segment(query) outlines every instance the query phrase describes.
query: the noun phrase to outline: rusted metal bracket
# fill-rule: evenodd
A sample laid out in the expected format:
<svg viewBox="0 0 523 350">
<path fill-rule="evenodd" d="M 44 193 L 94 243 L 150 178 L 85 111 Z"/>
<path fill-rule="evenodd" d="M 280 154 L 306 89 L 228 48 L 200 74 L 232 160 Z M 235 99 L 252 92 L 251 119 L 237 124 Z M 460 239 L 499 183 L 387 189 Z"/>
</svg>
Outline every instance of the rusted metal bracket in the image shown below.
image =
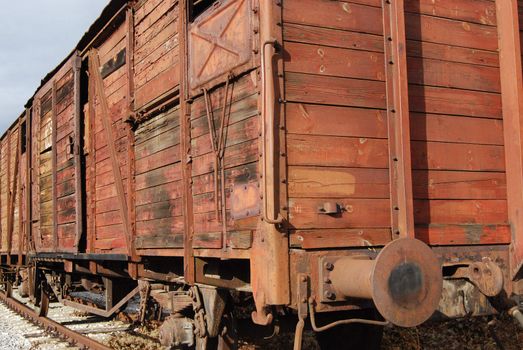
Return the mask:
<svg viewBox="0 0 523 350">
<path fill-rule="evenodd" d="M 303 332 L 306 320 L 308 316 L 308 309 L 309 287 L 309 277 L 305 274 L 301 273 L 298 274 L 297 287 L 298 285 L 297 292 L 298 290 L 297 296 L 298 322 L 296 327 L 294 343 L 294 350 L 301 350 L 303 341 Z"/>
<path fill-rule="evenodd" d="M 462 266 L 458 267 L 452 276 L 446 277 L 449 279 L 460 279 L 464 278 L 469 280 L 473 284 L 485 295 L 489 297 L 496 297 L 503 289 L 503 282 L 504 284 L 503 272 L 499 266 L 489 258 L 484 258 L 482 262 L 475 262 L 467 266 Z"/>
<path fill-rule="evenodd" d="M 341 214 L 342 210 L 342 205 L 339 204 L 335 202 L 325 202 L 319 207 L 318 208 L 318 214 L 329 215 L 334 215 Z"/>
<path fill-rule="evenodd" d="M 103 310 L 98 308 L 85 305 L 72 301 L 66 299 L 62 299 L 62 303 L 67 306 L 73 307 L 105 318 L 111 317 L 113 315 L 121 308 L 131 299 L 140 292 L 140 288 L 137 287 L 130 292 L 130 293 L 114 306 L 109 310 Z"/>
</svg>

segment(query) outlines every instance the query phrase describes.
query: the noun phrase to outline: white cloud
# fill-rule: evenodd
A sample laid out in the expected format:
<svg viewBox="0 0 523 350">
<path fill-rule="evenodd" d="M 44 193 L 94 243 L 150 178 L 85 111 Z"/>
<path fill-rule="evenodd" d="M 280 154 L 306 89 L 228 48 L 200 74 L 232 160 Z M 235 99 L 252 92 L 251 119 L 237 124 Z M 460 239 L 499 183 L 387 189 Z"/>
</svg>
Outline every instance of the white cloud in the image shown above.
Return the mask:
<svg viewBox="0 0 523 350">
<path fill-rule="evenodd" d="M 0 135 L 4 132 L 21 113 L 27 100 L 32 96 L 46 74 L 58 65 L 71 51 L 91 24 L 96 19 L 107 4 L 109 0 L 49 0 L 45 1 L 4 1 L 0 13 L 0 22 L 2 26 L 0 33 Z"/>
</svg>

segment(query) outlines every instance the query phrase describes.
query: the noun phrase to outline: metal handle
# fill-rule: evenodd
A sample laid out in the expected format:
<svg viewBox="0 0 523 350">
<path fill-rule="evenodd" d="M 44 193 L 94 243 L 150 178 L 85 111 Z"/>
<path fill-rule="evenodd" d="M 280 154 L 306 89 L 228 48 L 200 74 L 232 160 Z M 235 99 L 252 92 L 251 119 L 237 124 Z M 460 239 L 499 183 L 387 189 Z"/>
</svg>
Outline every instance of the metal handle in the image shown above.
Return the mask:
<svg viewBox="0 0 523 350">
<path fill-rule="evenodd" d="M 262 101 L 262 147 L 263 160 L 262 158 L 263 204 L 262 219 L 269 224 L 281 224 L 284 220 L 283 216 L 279 211 L 276 218 L 269 217 L 267 206 L 268 202 L 267 191 L 268 184 L 267 177 L 267 143 L 269 144 L 270 160 L 272 170 L 275 166 L 274 155 L 275 144 L 274 121 L 274 107 L 268 108 L 266 106 L 274 106 L 275 98 L 273 89 L 271 94 L 267 94 L 267 66 L 265 61 L 266 59 L 266 48 L 269 44 L 275 47 L 279 44 L 276 39 L 264 42 L 261 49 L 261 67 Z M 274 208 L 277 208 L 276 189 L 275 191 L 276 185 L 274 180 L 272 185 L 274 200 Z M 273 74 L 270 74 L 271 78 L 271 87 L 274 87 L 274 81 Z M 267 120 L 270 124 L 269 133 L 267 134 L 266 125 Z M 269 143 L 266 139 L 266 134 L 269 138 Z"/>
</svg>

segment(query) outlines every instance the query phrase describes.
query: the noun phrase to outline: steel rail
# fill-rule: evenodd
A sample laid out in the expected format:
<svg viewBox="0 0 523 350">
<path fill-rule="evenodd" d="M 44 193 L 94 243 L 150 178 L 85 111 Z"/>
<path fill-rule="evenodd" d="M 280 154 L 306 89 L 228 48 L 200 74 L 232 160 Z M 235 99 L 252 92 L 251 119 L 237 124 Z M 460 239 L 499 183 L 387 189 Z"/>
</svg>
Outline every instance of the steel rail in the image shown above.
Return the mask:
<svg viewBox="0 0 523 350">
<path fill-rule="evenodd" d="M 35 311 L 22 303 L 14 299 L 7 296 L 4 292 L 0 292 L 0 300 L 9 308 L 21 316 L 49 331 L 55 332 L 60 334 L 66 338 L 66 340 L 77 345 L 81 345 L 89 349 L 96 350 L 111 350 L 111 348 L 88 337 L 72 330 L 48 318 L 39 316 Z"/>
</svg>

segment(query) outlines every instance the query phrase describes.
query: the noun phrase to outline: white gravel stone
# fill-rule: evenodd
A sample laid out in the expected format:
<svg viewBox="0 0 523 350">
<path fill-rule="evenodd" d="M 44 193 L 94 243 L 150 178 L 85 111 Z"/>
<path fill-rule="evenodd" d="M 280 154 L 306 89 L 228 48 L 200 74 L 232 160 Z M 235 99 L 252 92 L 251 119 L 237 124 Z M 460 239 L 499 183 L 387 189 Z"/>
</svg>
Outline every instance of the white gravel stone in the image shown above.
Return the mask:
<svg viewBox="0 0 523 350">
<path fill-rule="evenodd" d="M 77 349 L 64 342 L 51 336 L 41 329 L 10 310 L 4 305 L 0 303 L 0 350 L 64 350 Z"/>
</svg>

